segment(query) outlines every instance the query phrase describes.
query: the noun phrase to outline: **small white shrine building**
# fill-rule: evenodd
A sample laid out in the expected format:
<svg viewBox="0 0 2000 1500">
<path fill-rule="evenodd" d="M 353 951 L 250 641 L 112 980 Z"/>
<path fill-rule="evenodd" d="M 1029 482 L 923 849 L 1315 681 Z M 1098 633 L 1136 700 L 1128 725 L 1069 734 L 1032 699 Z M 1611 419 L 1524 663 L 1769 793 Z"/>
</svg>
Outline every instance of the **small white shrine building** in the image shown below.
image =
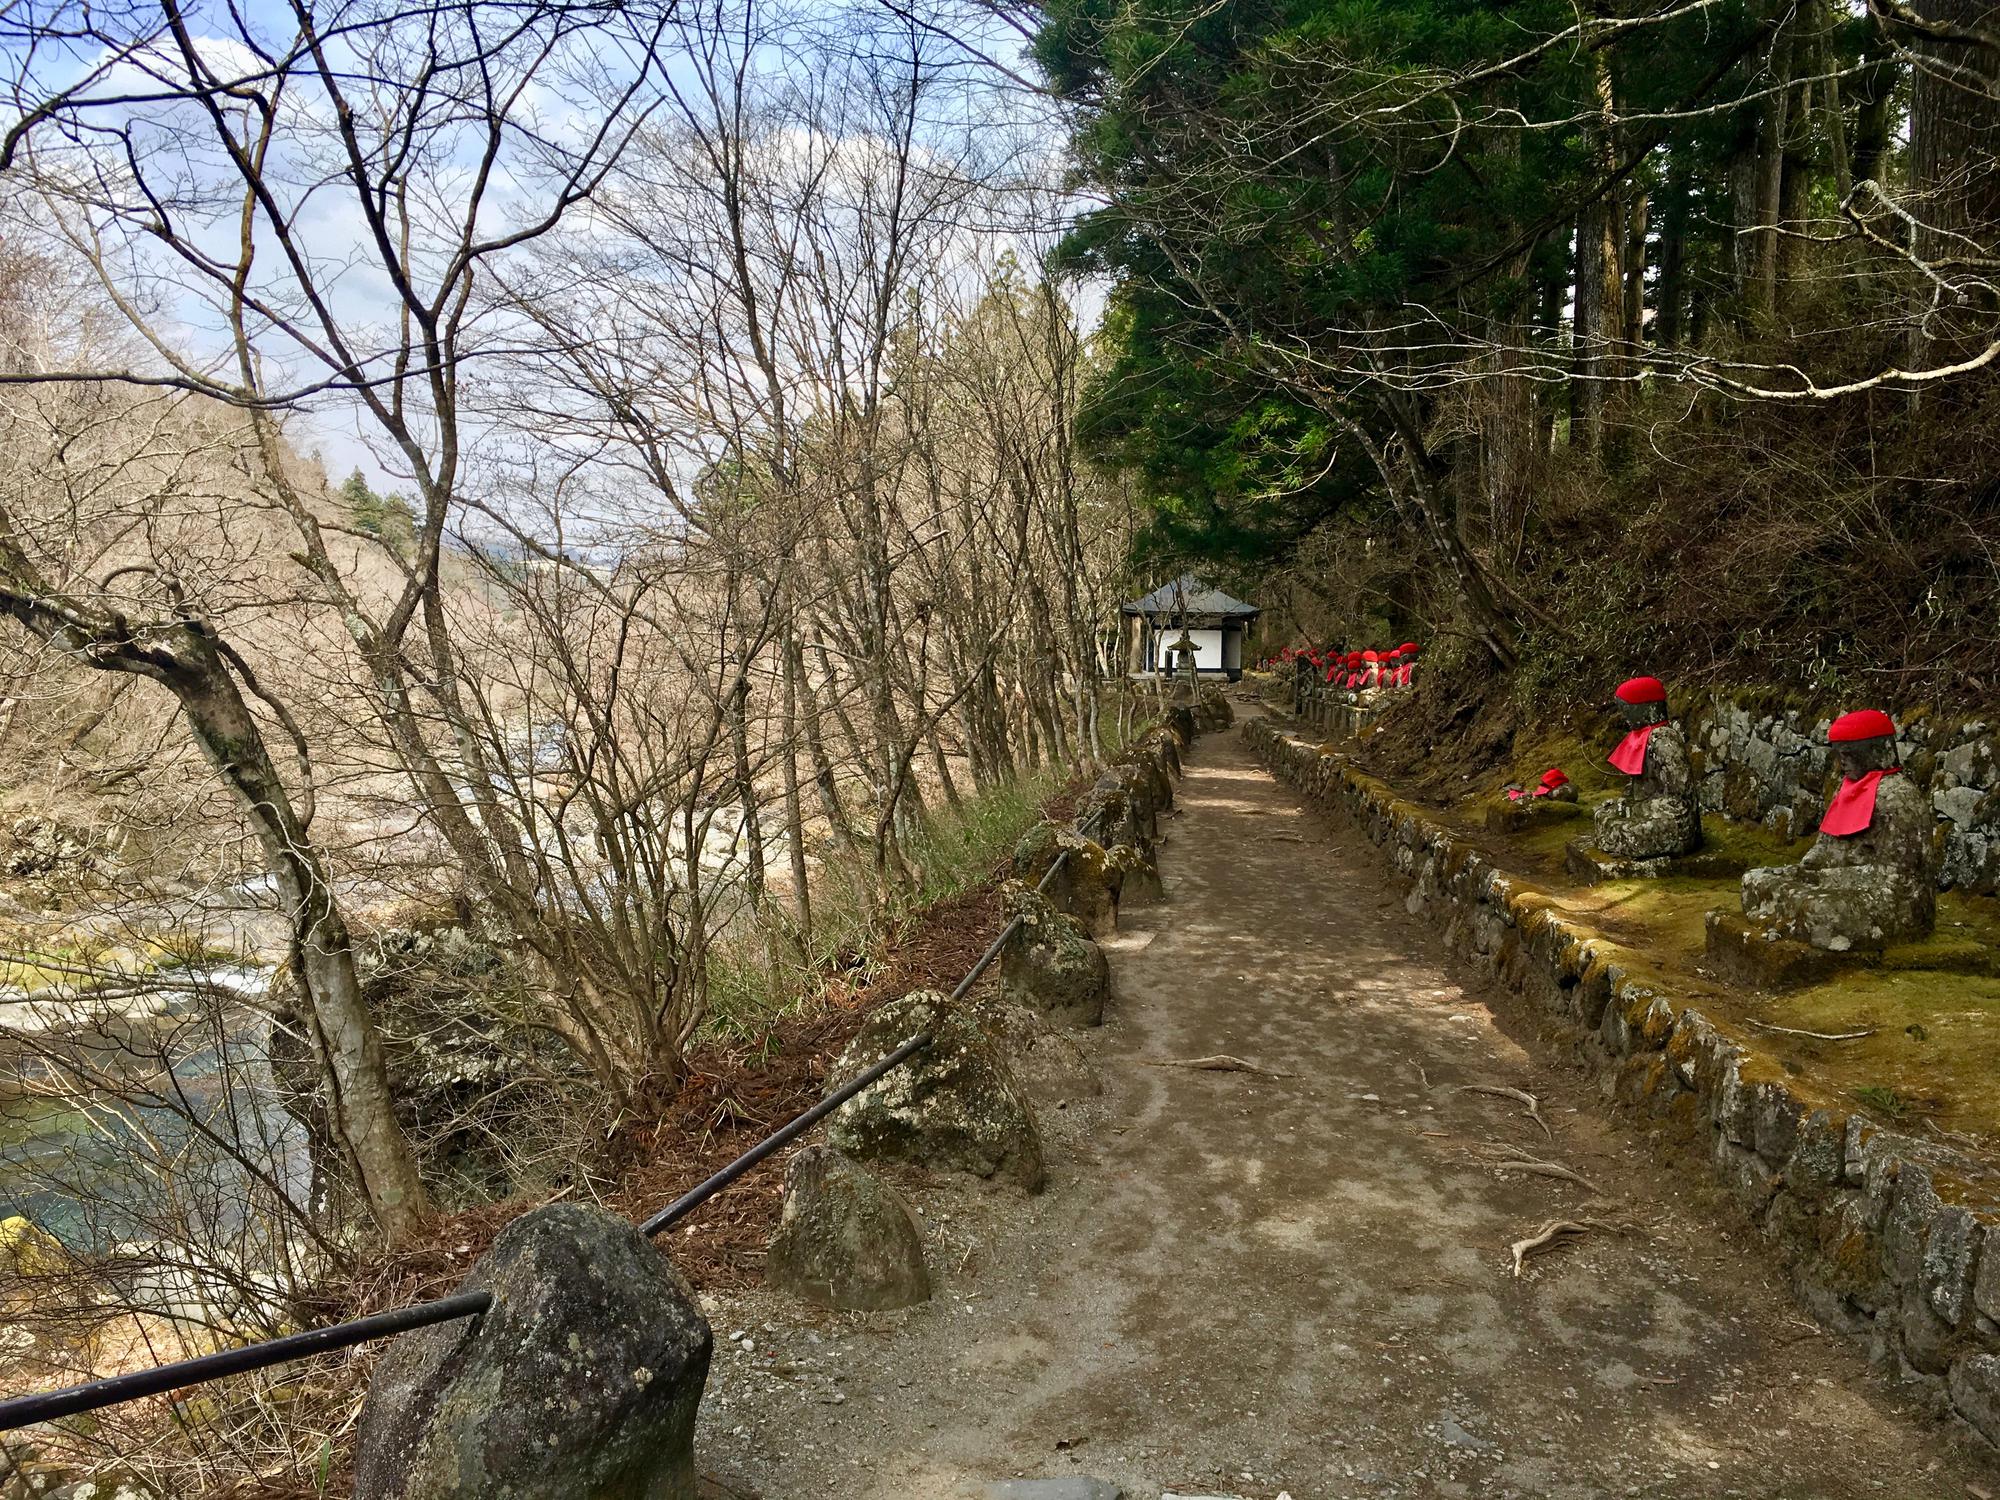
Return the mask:
<svg viewBox="0 0 2000 1500">
<path fill-rule="evenodd" d="M 1185 637 L 1193 643 L 1196 675 L 1237 681 L 1242 677 L 1246 633 L 1262 610 L 1207 585 L 1189 574 L 1121 606 L 1128 637 L 1128 671 L 1135 676 L 1147 677 L 1175 672 L 1181 665 L 1172 659 L 1176 643 Z"/>
</svg>

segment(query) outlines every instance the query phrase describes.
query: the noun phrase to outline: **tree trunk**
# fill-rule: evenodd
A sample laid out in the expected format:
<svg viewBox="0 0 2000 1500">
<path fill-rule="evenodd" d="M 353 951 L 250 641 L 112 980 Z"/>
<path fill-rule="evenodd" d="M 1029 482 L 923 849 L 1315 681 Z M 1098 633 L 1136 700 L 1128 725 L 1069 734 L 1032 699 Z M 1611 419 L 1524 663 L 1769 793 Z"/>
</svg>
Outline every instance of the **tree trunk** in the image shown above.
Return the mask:
<svg viewBox="0 0 2000 1500">
<path fill-rule="evenodd" d="M 122 619 L 103 619 L 0 578 L 0 610 L 93 668 L 149 677 L 171 690 L 198 745 L 239 802 L 256 836 L 284 904 L 289 930 L 292 968 L 301 989 L 326 1079 L 332 1124 L 368 1209 L 386 1234 L 398 1239 L 417 1231 L 428 1215 L 428 1202 L 406 1137 L 397 1121 L 380 1039 L 363 999 L 348 930 L 309 831 L 310 809 L 302 813 L 282 780 L 220 644 L 202 622 L 184 621 L 148 632 L 143 645 Z"/>
<path fill-rule="evenodd" d="M 730 666 L 734 673 L 729 699 L 732 778 L 742 820 L 742 837 L 746 848 L 748 895 L 752 910 L 762 913 L 766 888 L 765 856 L 760 821 L 760 811 L 749 754 L 748 722 L 750 695 L 746 642 L 739 636 Z"/>
<path fill-rule="evenodd" d="M 1688 325 L 1686 311 L 1688 296 L 1687 240 L 1690 214 L 1690 187 L 1687 170 L 1676 161 L 1670 164 L 1662 188 L 1660 210 L 1659 272 L 1652 343 L 1662 350 L 1682 347 Z"/>
<path fill-rule="evenodd" d="M 1866 66 L 1846 84 L 1849 92 L 1856 98 L 1858 105 L 1851 147 L 1851 171 L 1854 182 L 1880 181 L 1883 161 L 1892 142 L 1894 96 L 1898 70 L 1890 43 L 1878 27 L 1870 27 L 1862 54 Z"/>
<path fill-rule="evenodd" d="M 239 800 L 250 819 L 283 902 L 290 929 L 291 955 L 326 1075 L 333 1123 L 369 1209 L 383 1231 L 396 1239 L 414 1232 L 426 1218 L 429 1205 L 408 1142 L 397 1120 L 380 1039 L 362 995 L 349 934 L 318 854 L 269 756 L 260 731 L 230 675 L 205 635 L 190 629 L 180 661 L 161 678 L 175 694 L 198 743 Z"/>
<path fill-rule="evenodd" d="M 1759 106 L 1747 217 L 1739 218 L 1738 232 L 1748 248 L 1743 304 L 1746 317 L 1753 322 L 1767 317 L 1775 307 L 1779 262 L 1778 247 L 1783 193 L 1789 93 L 1781 90 L 1761 100 Z M 1788 46 L 1773 47 L 1771 57 L 1774 68 L 1782 66 L 1789 55 Z"/>
<path fill-rule="evenodd" d="M 1987 337 L 1986 318 L 1993 308 L 1989 265 L 2000 248 L 2000 104 L 1996 104 L 1996 74 L 2000 74 L 2000 44 L 1986 47 L 1922 37 L 1905 39 L 1918 57 L 1911 95 L 1910 138 L 1911 207 L 1918 222 L 1911 248 L 1917 258 L 1953 285 L 1942 295 L 1944 319 L 1931 319 L 1913 335 L 1915 358 L 1923 364 L 1972 346 L 1964 334 Z M 1916 11 L 1925 20 L 2000 38 L 2000 16 L 1991 0 L 1916 0 Z M 1927 305 L 1936 292 L 1927 288 L 1923 295 Z"/>
<path fill-rule="evenodd" d="M 1644 312 L 1644 288 L 1646 264 L 1646 239 L 1649 220 L 1649 198 L 1647 192 L 1635 190 L 1630 197 L 1625 233 L 1623 265 L 1623 338 L 1635 359 L 1645 343 Z"/>
<path fill-rule="evenodd" d="M 797 666 L 793 641 L 788 631 L 780 641 L 782 688 L 781 710 L 783 798 L 791 877 L 794 889 L 795 930 L 800 957 L 810 955 L 812 920 L 798 756 L 799 730 Z"/>
</svg>

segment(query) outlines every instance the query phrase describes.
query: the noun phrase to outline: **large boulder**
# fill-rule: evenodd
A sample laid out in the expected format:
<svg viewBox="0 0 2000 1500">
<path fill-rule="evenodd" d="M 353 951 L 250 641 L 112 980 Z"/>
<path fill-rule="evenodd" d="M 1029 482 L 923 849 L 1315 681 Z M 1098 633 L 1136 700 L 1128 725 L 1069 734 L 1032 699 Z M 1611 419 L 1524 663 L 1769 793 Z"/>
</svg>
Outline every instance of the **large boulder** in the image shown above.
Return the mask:
<svg viewBox="0 0 2000 1500">
<path fill-rule="evenodd" d="M 781 1222 L 769 1248 L 766 1281 L 773 1287 L 830 1309 L 876 1311 L 905 1307 L 927 1300 L 932 1293 L 920 1232 L 905 1202 L 885 1182 L 828 1146 L 812 1144 L 796 1153 L 787 1166 Z"/>
<path fill-rule="evenodd" d="M 70 1267 L 69 1256 L 61 1242 L 24 1216 L 14 1215 L 0 1220 L 0 1275 L 16 1278 L 58 1273 Z"/>
<path fill-rule="evenodd" d="M 712 1349 L 712 1333 L 687 1283 L 629 1222 L 594 1207 L 559 1203 L 530 1212 L 507 1227 L 466 1278 L 463 1290 L 488 1290 L 495 1300 L 486 1315 L 407 1334 L 393 1342 L 376 1368 L 362 1413 L 355 1469 L 354 1500 L 696 1500 L 693 1434 Z"/>
<path fill-rule="evenodd" d="M 9 828 L 4 847 L 0 847 L 0 869 L 13 876 L 40 877 L 85 873 L 96 867 L 109 844 L 103 832 L 76 821 L 49 814 L 31 814 L 16 819 Z"/>
<path fill-rule="evenodd" d="M 1046 898 L 1019 884 L 1009 886 L 1004 896 L 1006 907 L 1020 922 L 1001 949 L 999 982 L 1005 998 L 1077 1026 L 1100 1026 L 1109 990 L 1109 969 L 1105 955 L 1076 919 L 1056 909 Z"/>
<path fill-rule="evenodd" d="M 1153 837 L 1150 822 L 1128 795 L 1122 774 L 1107 771 L 1085 795 L 1077 809 L 1076 826 L 1104 845 L 1150 843 Z"/>
<path fill-rule="evenodd" d="M 1204 685 L 1195 704 L 1195 722 L 1198 729 L 1208 731 L 1218 731 L 1228 729 L 1234 722 L 1233 710 L 1224 692 L 1218 686 Z"/>
<path fill-rule="evenodd" d="M 1056 824 L 1044 821 L 1033 825 L 1016 844 L 1012 860 L 1012 877 L 1031 887 L 1038 886 L 1059 856 L 1063 856 L 1061 867 L 1049 880 L 1044 893 L 1055 907 L 1077 918 L 1092 937 L 1115 931 L 1125 868 L 1103 845 Z"/>
<path fill-rule="evenodd" d="M 919 991 L 884 1005 L 872 1014 L 838 1060 L 827 1083 L 831 1094 L 918 1033 L 928 1033 L 932 1044 L 843 1104 L 829 1120 L 827 1139 L 837 1150 L 860 1160 L 901 1160 L 928 1167 L 1012 1181 L 1032 1192 L 1041 1190 L 1046 1177 L 1041 1141 L 1029 1106 L 1003 1055 L 972 1016 L 937 991 Z"/>
<path fill-rule="evenodd" d="M 536 1024 L 523 977 L 508 952 L 456 921 L 424 919 L 359 935 L 354 950 L 366 1007 L 378 1022 L 398 1120 L 419 1147 L 419 1166 L 434 1194 L 447 1208 L 559 1185 L 564 1154 L 550 1130 L 585 1092 L 586 1076 L 574 1051 L 546 1027 Z M 324 1092 L 325 1074 L 311 1050 L 303 997 L 288 966 L 278 972 L 271 991 L 280 1024 L 272 1032 L 272 1064 L 286 1107 L 310 1131 L 316 1163 L 340 1159 Z"/>
</svg>

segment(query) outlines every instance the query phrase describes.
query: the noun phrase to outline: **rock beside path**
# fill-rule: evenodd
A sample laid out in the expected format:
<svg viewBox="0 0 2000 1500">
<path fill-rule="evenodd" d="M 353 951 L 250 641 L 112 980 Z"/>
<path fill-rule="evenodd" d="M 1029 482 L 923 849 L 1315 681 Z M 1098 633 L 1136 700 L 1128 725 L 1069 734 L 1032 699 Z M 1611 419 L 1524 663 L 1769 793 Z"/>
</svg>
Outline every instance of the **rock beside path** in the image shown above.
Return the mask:
<svg viewBox="0 0 2000 1500">
<path fill-rule="evenodd" d="M 859 1160 L 898 1160 L 937 1169 L 1011 1181 L 1034 1193 L 1047 1179 L 1041 1142 L 1030 1108 L 1002 1053 L 970 1014 L 937 991 L 919 991 L 886 1004 L 871 1015 L 838 1060 L 828 1081 L 829 1094 L 871 1067 L 915 1034 L 929 1033 L 933 1044 L 847 1102 L 829 1118 L 827 1140 L 838 1150 Z"/>
<path fill-rule="evenodd" d="M 507 1227 L 473 1269 L 462 1289 L 490 1291 L 495 1301 L 487 1314 L 403 1335 L 390 1344 L 375 1372 L 361 1418 L 354 1500 L 697 1500 L 692 1438 L 712 1348 L 712 1334 L 690 1288 L 666 1260 L 625 1220 L 593 1207 L 557 1203 L 528 1213 Z"/>
<path fill-rule="evenodd" d="M 1074 1026 L 1092 1027 L 1102 1024 L 1109 987 L 1109 967 L 1105 955 L 1076 919 L 1056 909 L 1047 899 L 1018 884 L 1003 892 L 1005 907 L 1021 921 L 1000 951 L 1000 984 L 1004 998 Z"/>
<path fill-rule="evenodd" d="M 793 1156 L 787 1168 L 781 1221 L 766 1262 L 766 1281 L 774 1288 L 822 1306 L 842 1310 L 878 1311 L 909 1306 L 927 1300 L 932 1295 L 921 1233 L 903 1199 L 882 1180 L 828 1146 L 810 1145 Z"/>
<path fill-rule="evenodd" d="M 1012 876 L 1031 888 L 1037 887 L 1060 855 L 1066 854 L 1060 869 L 1050 878 L 1044 894 L 1056 908 L 1076 918 L 1093 938 L 1115 931 L 1125 864 L 1094 840 L 1081 837 L 1067 828 L 1045 821 L 1032 826 L 1017 843 L 1012 858 Z"/>
</svg>

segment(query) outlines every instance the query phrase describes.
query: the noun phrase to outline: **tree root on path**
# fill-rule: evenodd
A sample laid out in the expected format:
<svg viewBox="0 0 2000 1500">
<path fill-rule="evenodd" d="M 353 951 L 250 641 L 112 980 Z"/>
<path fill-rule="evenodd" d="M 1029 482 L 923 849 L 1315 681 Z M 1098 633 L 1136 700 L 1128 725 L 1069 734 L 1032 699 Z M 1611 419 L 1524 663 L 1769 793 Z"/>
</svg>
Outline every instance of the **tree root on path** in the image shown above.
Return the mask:
<svg viewBox="0 0 2000 1500">
<path fill-rule="evenodd" d="M 1206 1071 L 1239 1072 L 1275 1078 L 1290 1078 L 1298 1076 L 1293 1073 L 1268 1069 L 1232 1055 L 1217 1054 L 1191 1059 L 1141 1060 L 1146 1066 Z"/>
<path fill-rule="evenodd" d="M 1616 1226 L 1594 1220 L 1550 1220 L 1531 1236 L 1514 1242 L 1510 1247 L 1513 1259 L 1513 1274 L 1517 1279 L 1521 1275 L 1526 1258 L 1534 1253 L 1574 1242 L 1593 1230 L 1602 1230 L 1613 1233 L 1618 1233 Z"/>
<path fill-rule="evenodd" d="M 1511 1158 L 1490 1163 L 1494 1170 L 1522 1172 L 1570 1181 L 1599 1197 L 1606 1196 L 1601 1188 L 1579 1173 L 1562 1164 L 1529 1158 Z"/>
<path fill-rule="evenodd" d="M 1544 1132 L 1548 1139 L 1553 1140 L 1553 1132 L 1539 1111 L 1538 1098 L 1525 1090 L 1509 1086 L 1482 1084 L 1459 1085 L 1456 1092 L 1481 1094 L 1512 1099 L 1522 1104 L 1526 1112 Z"/>
</svg>

